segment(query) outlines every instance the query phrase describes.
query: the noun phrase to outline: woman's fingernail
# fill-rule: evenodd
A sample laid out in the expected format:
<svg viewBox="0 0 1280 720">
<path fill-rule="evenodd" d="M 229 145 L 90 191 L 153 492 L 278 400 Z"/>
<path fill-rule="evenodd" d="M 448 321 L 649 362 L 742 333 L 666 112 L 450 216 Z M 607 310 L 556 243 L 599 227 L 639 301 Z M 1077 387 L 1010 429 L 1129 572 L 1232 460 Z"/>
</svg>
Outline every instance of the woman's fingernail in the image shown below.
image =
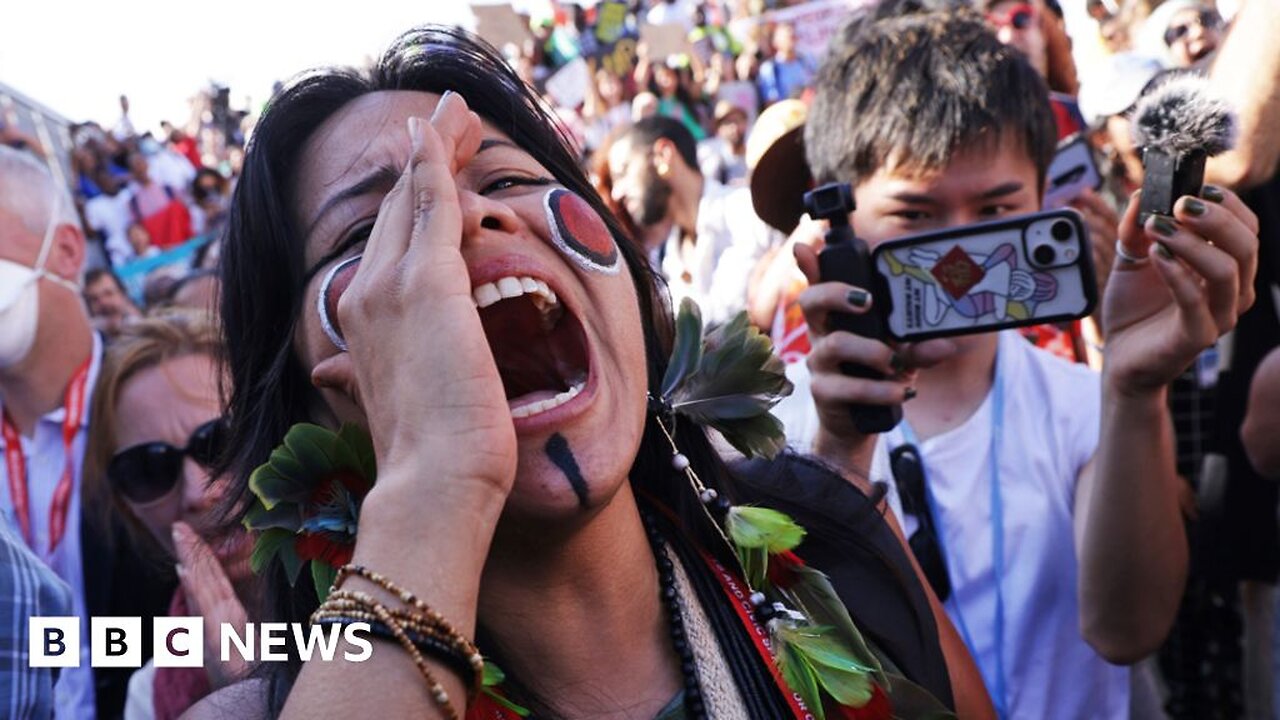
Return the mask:
<svg viewBox="0 0 1280 720">
<path fill-rule="evenodd" d="M 1221 203 L 1225 201 L 1226 196 L 1223 190 L 1213 185 L 1205 185 L 1202 189 L 1200 195 L 1205 199 L 1215 203 Z"/>
<path fill-rule="evenodd" d="M 1201 201 L 1194 198 L 1188 197 L 1183 202 L 1183 207 L 1184 211 L 1193 216 L 1198 217 L 1203 216 L 1207 210 L 1207 206 Z"/>
<path fill-rule="evenodd" d="M 1175 257 L 1172 251 L 1163 243 L 1158 242 L 1154 244 L 1155 252 L 1162 258 L 1166 260 L 1172 261 Z"/>
<path fill-rule="evenodd" d="M 1153 223 L 1153 229 L 1159 234 L 1168 237 L 1173 236 L 1177 230 L 1176 224 L 1171 219 L 1159 215 L 1155 215 Z"/>
<path fill-rule="evenodd" d="M 849 305 L 859 309 L 865 309 L 870 302 L 871 298 L 870 293 L 865 290 L 859 288 L 855 288 L 847 292 L 846 298 Z"/>
<path fill-rule="evenodd" d="M 408 130 L 410 137 L 413 151 L 416 155 L 422 148 L 422 120 L 415 116 L 408 117 Z"/>
<path fill-rule="evenodd" d="M 185 578 L 187 573 L 186 569 L 183 564 L 177 562 L 174 566 L 175 572 L 180 580 Z"/>
<path fill-rule="evenodd" d="M 892 370 L 897 374 L 902 373 L 906 368 L 906 363 L 903 357 L 895 351 L 890 354 L 889 364 Z"/>
<path fill-rule="evenodd" d="M 913 399 L 918 396 L 918 391 L 913 387 L 907 387 L 904 392 L 904 402 L 909 401 Z"/>
</svg>

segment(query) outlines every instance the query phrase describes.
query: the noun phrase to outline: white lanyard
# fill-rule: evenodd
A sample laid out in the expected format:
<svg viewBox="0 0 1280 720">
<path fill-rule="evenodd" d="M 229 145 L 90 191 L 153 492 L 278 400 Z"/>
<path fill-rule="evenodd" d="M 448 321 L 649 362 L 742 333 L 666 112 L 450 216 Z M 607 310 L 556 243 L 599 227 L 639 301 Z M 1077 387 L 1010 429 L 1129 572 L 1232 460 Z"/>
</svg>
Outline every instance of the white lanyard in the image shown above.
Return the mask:
<svg viewBox="0 0 1280 720">
<path fill-rule="evenodd" d="M 1004 553 L 1003 504 L 999 475 L 999 468 L 1004 409 L 1004 394 L 998 361 L 992 391 L 992 421 L 990 445 L 990 500 L 992 520 L 992 564 L 996 595 L 994 629 L 995 676 L 993 680 L 993 700 L 999 718 L 1008 718 L 1006 676 L 1004 666 L 1004 599 L 1003 595 Z M 910 424 L 905 419 L 898 425 L 906 442 L 915 446 L 921 459 L 921 472 L 925 477 L 924 486 L 939 548 L 949 573 L 954 577 L 950 557 L 945 544 L 936 501 L 924 467 L 923 448 Z M 958 593 L 954 586 L 950 599 L 960 632 L 971 653 L 977 658 L 977 650 L 959 606 Z"/>
</svg>

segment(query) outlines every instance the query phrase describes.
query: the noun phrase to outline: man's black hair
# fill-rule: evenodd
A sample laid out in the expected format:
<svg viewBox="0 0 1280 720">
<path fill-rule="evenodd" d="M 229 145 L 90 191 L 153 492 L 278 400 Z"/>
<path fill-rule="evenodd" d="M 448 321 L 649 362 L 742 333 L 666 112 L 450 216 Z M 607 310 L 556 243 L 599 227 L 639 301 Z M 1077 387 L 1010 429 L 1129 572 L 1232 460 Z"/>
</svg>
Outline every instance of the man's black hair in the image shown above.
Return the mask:
<svg viewBox="0 0 1280 720">
<path fill-rule="evenodd" d="M 127 296 L 130 295 L 123 282 L 119 277 L 112 269 L 105 267 L 97 267 L 86 271 L 83 284 L 86 288 L 99 280 L 103 277 L 109 277 L 121 293 Z"/>
<path fill-rule="evenodd" d="M 975 146 L 992 147 L 1010 132 L 1035 164 L 1041 184 L 1056 148 L 1056 130 L 1045 82 L 1016 49 L 1002 44 L 975 11 L 964 10 L 912 13 L 895 17 L 855 16 L 838 32 L 815 81 L 816 94 L 806 122 L 805 143 L 808 162 L 817 182 L 862 182 L 884 166 L 910 172 L 930 172 L 945 169 L 958 151 Z"/>
<path fill-rule="evenodd" d="M 620 141 L 625 142 L 632 152 L 650 148 L 660 139 L 666 139 L 673 143 L 681 157 L 689 167 L 695 170 L 699 168 L 697 157 L 697 143 L 691 132 L 679 121 L 665 116 L 655 115 L 637 121 L 621 136 Z"/>
</svg>

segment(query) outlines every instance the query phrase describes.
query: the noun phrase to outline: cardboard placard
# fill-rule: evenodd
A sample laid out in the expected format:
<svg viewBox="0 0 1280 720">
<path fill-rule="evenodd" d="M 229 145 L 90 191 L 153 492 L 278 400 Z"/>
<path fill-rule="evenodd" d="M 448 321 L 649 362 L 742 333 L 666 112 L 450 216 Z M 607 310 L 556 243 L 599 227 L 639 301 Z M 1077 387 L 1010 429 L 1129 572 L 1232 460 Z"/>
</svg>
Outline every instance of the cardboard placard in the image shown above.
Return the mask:
<svg viewBox="0 0 1280 720">
<path fill-rule="evenodd" d="M 513 43 L 519 47 L 525 40 L 531 38 L 527 20 L 518 14 L 510 4 L 477 4 L 471 6 L 476 21 L 475 28 L 478 35 L 500 50 L 508 43 Z"/>
<path fill-rule="evenodd" d="M 688 33 L 683 23 L 666 23 L 658 25 L 642 24 L 640 30 L 640 41 L 648 45 L 648 57 L 655 62 L 660 62 L 671 56 L 692 53 L 693 47 L 688 38 Z"/>
<path fill-rule="evenodd" d="M 582 105 L 585 100 L 588 84 L 593 82 L 587 63 L 583 58 L 576 58 L 565 65 L 545 80 L 545 90 L 558 107 L 572 109 L 577 108 Z"/>
<path fill-rule="evenodd" d="M 750 36 L 753 26 L 777 23 L 789 23 L 794 27 L 797 53 L 818 62 L 825 54 L 832 36 L 840 29 L 854 10 L 873 4 L 874 0 L 815 0 L 779 10 L 768 11 L 757 17 L 735 20 L 729 30 L 738 38 Z"/>
</svg>

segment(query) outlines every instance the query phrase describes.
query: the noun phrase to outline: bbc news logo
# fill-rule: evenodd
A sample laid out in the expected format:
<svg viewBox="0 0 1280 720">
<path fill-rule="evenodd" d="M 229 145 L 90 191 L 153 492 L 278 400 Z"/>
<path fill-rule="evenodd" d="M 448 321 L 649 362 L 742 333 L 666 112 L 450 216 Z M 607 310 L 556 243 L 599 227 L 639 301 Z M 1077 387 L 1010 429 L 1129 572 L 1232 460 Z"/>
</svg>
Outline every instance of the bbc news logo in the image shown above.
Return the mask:
<svg viewBox="0 0 1280 720">
<path fill-rule="evenodd" d="M 219 627 L 220 660 L 227 663 L 237 656 L 247 662 L 285 662 L 289 657 L 287 650 L 291 642 L 300 659 L 331 661 L 339 657 L 348 662 L 365 662 L 372 653 L 369 623 L 356 622 L 346 625 L 307 625 L 299 623 L 248 623 L 241 628 L 224 622 Z M 203 667 L 205 662 L 205 622 L 203 617 L 155 617 L 153 621 L 152 657 L 156 667 Z M 79 667 L 80 663 L 80 618 L 72 616 L 29 617 L 29 663 L 30 667 L 53 668 Z M 92 667 L 139 667 L 142 663 L 142 617 L 91 617 L 90 622 L 90 659 Z"/>
</svg>

